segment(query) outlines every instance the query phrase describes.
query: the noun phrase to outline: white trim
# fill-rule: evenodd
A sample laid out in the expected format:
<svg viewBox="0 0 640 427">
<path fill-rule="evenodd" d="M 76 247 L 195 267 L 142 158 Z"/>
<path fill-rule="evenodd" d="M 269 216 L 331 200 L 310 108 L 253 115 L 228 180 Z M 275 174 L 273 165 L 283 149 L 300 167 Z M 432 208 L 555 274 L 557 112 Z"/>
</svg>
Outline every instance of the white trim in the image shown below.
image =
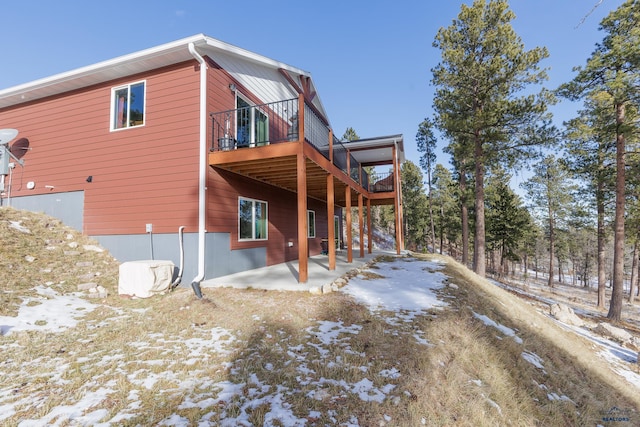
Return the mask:
<svg viewBox="0 0 640 427">
<path fill-rule="evenodd" d="M 238 225 L 238 242 L 264 241 L 268 241 L 268 231 L 269 225 L 268 212 L 269 210 L 267 201 L 240 196 L 238 198 L 238 209 L 237 213 Z M 240 215 L 240 203 L 243 201 L 247 201 L 252 203 L 252 211 L 251 226 L 252 238 L 242 238 L 241 235 L 240 224 L 241 226 Z M 265 238 L 255 238 L 256 212 L 256 202 L 265 204 Z"/>
<path fill-rule="evenodd" d="M 147 83 L 146 79 L 137 81 L 116 86 L 111 88 L 110 97 L 111 95 L 110 110 L 110 130 L 111 132 L 124 130 L 133 128 L 144 127 L 146 124 L 146 119 L 147 105 L 146 101 Z M 143 123 L 139 125 L 131 126 L 128 125 L 117 129 L 114 125 L 115 123 L 115 109 L 116 105 L 115 96 L 116 91 L 121 89 L 128 88 L 129 95 L 131 91 L 131 87 L 140 83 L 144 83 L 143 92 Z M 127 124 L 129 121 L 129 113 L 132 105 L 128 105 L 127 114 Z"/>
<path fill-rule="evenodd" d="M 313 210 L 309 210 L 308 208 L 307 213 L 307 238 L 315 238 L 317 234 L 316 231 L 316 218 L 315 211 Z M 313 222 L 311 223 L 309 219 L 309 213 L 313 214 Z M 310 228 L 311 224 L 313 224 L 313 235 L 310 234 Z"/>
</svg>

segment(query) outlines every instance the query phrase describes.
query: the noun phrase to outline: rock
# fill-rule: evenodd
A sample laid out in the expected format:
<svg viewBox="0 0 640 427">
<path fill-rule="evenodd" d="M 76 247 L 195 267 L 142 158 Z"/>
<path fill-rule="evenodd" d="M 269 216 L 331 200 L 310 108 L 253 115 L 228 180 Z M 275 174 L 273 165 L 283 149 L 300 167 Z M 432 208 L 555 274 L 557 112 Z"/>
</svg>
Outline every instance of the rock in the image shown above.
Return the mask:
<svg viewBox="0 0 640 427">
<path fill-rule="evenodd" d="M 310 293 L 316 295 L 321 295 L 322 293 L 322 288 L 315 286 L 313 288 L 312 286 L 309 290 Z"/>
<path fill-rule="evenodd" d="M 99 286 L 95 283 L 90 282 L 88 283 L 83 283 L 78 285 L 77 288 L 79 291 L 95 289 Z"/>
<path fill-rule="evenodd" d="M 70 233 L 66 235 L 66 239 L 68 240 L 72 240 L 74 238 L 73 234 Z"/>
<path fill-rule="evenodd" d="M 26 256 L 25 257 L 25 261 L 26 261 L 30 263 L 34 262 L 36 258 L 32 256 L 28 255 Z"/>
<path fill-rule="evenodd" d="M 322 286 L 322 293 L 325 294 L 333 292 L 331 284 L 326 284 Z"/>
<path fill-rule="evenodd" d="M 27 228 L 22 225 L 21 224 L 22 221 L 9 221 L 10 225 L 9 227 L 14 229 L 20 232 L 28 234 L 32 232 Z"/>
<path fill-rule="evenodd" d="M 91 251 L 100 253 L 104 252 L 104 249 L 95 245 L 83 245 L 83 249 L 87 251 Z"/>
<path fill-rule="evenodd" d="M 599 323 L 594 329 L 593 331 L 603 336 L 611 338 L 617 341 L 622 343 L 631 342 L 632 338 L 633 338 L 631 334 L 623 329 L 613 326 L 607 323 Z"/>
<path fill-rule="evenodd" d="M 584 321 L 576 315 L 572 309 L 568 306 L 564 304 L 557 303 L 550 306 L 550 314 L 559 321 L 565 323 L 569 325 L 580 326 L 584 326 Z"/>
<path fill-rule="evenodd" d="M 447 285 L 453 289 L 457 289 L 455 290 L 459 289 L 459 286 L 455 284 L 451 283 L 450 283 Z"/>
<path fill-rule="evenodd" d="M 347 284 L 347 280 L 343 279 L 345 278 L 340 277 L 335 280 L 334 283 L 335 284 L 339 287 L 341 287 Z"/>
<path fill-rule="evenodd" d="M 71 242 L 67 244 L 69 245 L 68 246 L 73 249 L 77 248 L 80 245 L 76 242 Z"/>
<path fill-rule="evenodd" d="M 76 267 L 89 267 L 93 266 L 93 262 L 89 261 L 84 261 L 86 262 L 78 262 L 76 263 Z"/>
<path fill-rule="evenodd" d="M 76 251 L 64 251 L 64 255 L 67 256 L 76 256 L 80 254 L 80 252 Z"/>
</svg>

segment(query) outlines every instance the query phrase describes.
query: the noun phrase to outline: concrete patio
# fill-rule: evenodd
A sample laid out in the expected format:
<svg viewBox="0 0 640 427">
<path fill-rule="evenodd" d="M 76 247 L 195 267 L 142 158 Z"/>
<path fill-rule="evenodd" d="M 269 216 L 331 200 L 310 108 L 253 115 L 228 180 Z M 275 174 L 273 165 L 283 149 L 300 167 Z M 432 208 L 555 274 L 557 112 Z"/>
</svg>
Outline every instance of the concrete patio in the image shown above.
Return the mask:
<svg viewBox="0 0 640 427">
<path fill-rule="evenodd" d="M 330 271 L 328 267 L 328 255 L 318 255 L 309 257 L 308 270 L 308 283 L 298 283 L 298 260 L 255 269 L 207 280 L 201 282 L 201 288 L 230 287 L 244 289 L 250 288 L 255 289 L 288 291 L 304 291 L 321 290 L 323 286 L 330 284 L 338 278 L 343 276 L 352 270 L 363 266 L 380 256 L 396 256 L 395 251 L 375 251 L 371 254 L 366 253 L 364 258 L 357 257 L 358 252 L 354 251 L 353 263 L 348 263 L 346 252 L 336 253 L 336 266 L 335 270 Z"/>
</svg>

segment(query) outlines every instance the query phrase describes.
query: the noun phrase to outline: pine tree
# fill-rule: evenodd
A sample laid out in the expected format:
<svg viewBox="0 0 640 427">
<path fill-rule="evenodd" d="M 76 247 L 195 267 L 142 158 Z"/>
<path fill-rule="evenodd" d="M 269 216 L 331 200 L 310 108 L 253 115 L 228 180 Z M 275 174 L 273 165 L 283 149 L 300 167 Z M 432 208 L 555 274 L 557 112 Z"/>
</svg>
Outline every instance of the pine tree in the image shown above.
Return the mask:
<svg viewBox="0 0 640 427">
<path fill-rule="evenodd" d="M 583 192 L 587 200 L 592 200 L 595 207 L 597 222 L 597 272 L 598 288 L 597 307 L 604 308 L 605 303 L 606 277 L 606 264 L 605 253 L 607 234 L 606 220 L 608 216 L 606 208 L 614 193 L 614 170 L 608 166 L 614 162 L 615 154 L 615 118 L 610 96 L 604 92 L 595 92 L 587 96 L 583 109 L 579 111 L 579 116 L 565 123 L 565 147 L 567 155 L 563 160 L 568 169 L 586 185 Z"/>
<path fill-rule="evenodd" d="M 424 191 L 423 182 L 423 176 L 419 168 L 412 161 L 405 161 L 401 167 L 403 214 L 405 222 L 404 228 L 407 247 L 417 249 L 426 243 L 426 233 L 428 221 L 428 204 L 427 197 Z"/>
<path fill-rule="evenodd" d="M 499 265 L 496 269 L 499 275 L 506 275 L 508 271 L 508 261 L 519 261 L 518 249 L 522 240 L 531 224 L 531 218 L 519 197 L 509 186 L 510 176 L 502 170 L 498 170 L 488 178 L 486 195 L 487 213 L 486 217 L 487 231 L 487 248 L 489 252 L 495 252 L 499 257 Z"/>
<path fill-rule="evenodd" d="M 427 191 L 429 214 L 432 248 L 432 252 L 435 252 L 436 241 L 433 211 L 432 190 L 432 169 L 436 160 L 436 155 L 435 150 L 437 141 L 433 133 L 433 125 L 432 121 L 425 118 L 419 126 L 416 137 L 417 149 L 421 153 L 420 162 L 421 169 L 427 173 Z"/>
<path fill-rule="evenodd" d="M 521 185 L 526 192 L 534 210 L 547 224 L 549 261 L 549 271 L 548 286 L 553 287 L 554 259 L 556 252 L 557 229 L 562 227 L 567 219 L 569 210 L 574 202 L 573 196 L 575 187 L 569 180 L 568 172 L 563 168 L 553 155 L 548 155 L 535 166 L 535 175 Z"/>
<path fill-rule="evenodd" d="M 559 94 L 574 99 L 579 99 L 592 92 L 605 92 L 610 95 L 615 112 L 616 154 L 616 161 L 614 239 L 613 287 L 609 311 L 607 317 L 618 322 L 621 318 L 624 281 L 625 198 L 626 163 L 625 159 L 627 138 L 632 133 L 634 124 L 630 123 L 627 113 L 628 106 L 637 104 L 640 93 L 638 82 L 640 75 L 640 0 L 628 0 L 602 20 L 599 28 L 605 32 L 604 40 L 599 43 L 584 67 L 577 69 L 578 73 L 574 80 L 560 88 Z"/>
<path fill-rule="evenodd" d="M 474 270 L 481 276 L 485 276 L 485 211 L 484 180 L 486 168 L 499 162 L 511 166 L 532 153 L 531 147 L 544 141 L 539 137 L 545 133 L 531 129 L 544 120 L 548 120 L 545 114 L 548 103 L 551 99 L 544 90 L 537 95 L 522 95 L 524 90 L 530 91 L 532 85 L 538 85 L 546 79 L 546 73 L 538 67 L 538 63 L 548 55 L 546 48 L 535 48 L 528 51 L 509 23 L 515 18 L 506 0 L 475 0 L 471 6 L 462 5 L 460 14 L 450 27 L 439 30 L 433 45 L 442 51 L 442 61 L 433 70 L 433 84 L 437 87 L 434 102 L 438 126 L 449 135 L 455 135 L 455 142 L 470 146 L 458 152 L 473 153 L 475 188 Z"/>
</svg>

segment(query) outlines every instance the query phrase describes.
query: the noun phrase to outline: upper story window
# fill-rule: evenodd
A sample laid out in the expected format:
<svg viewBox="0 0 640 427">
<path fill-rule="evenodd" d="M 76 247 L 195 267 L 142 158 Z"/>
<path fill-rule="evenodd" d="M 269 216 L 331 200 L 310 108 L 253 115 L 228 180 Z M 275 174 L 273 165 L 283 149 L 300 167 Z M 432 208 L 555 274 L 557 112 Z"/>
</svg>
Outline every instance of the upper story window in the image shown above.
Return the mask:
<svg viewBox="0 0 640 427">
<path fill-rule="evenodd" d="M 145 107 L 145 91 L 146 83 L 143 81 L 117 87 L 112 89 L 111 110 L 111 129 L 114 130 L 144 125 Z"/>
</svg>

